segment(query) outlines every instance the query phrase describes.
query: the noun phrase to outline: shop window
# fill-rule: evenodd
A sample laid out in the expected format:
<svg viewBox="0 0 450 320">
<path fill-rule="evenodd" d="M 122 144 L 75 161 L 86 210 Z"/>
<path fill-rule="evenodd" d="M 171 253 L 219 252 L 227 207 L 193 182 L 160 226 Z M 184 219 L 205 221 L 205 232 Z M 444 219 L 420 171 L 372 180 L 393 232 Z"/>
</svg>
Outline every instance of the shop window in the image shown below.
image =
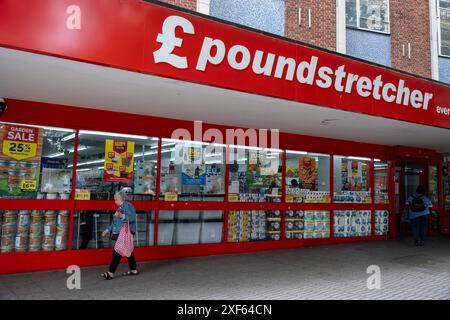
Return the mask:
<svg viewBox="0 0 450 320">
<path fill-rule="evenodd" d="M 277 210 L 267 210 L 265 211 L 253 210 L 251 211 L 229 211 L 228 218 L 228 242 L 245 242 L 279 240 L 281 239 L 281 211 Z"/>
<path fill-rule="evenodd" d="M 371 203 L 372 201 L 371 197 L 370 176 L 370 159 L 353 157 L 334 156 L 334 202 L 347 203 Z"/>
<path fill-rule="evenodd" d="M 234 146 L 230 147 L 229 182 L 229 202 L 281 202 L 282 184 L 282 150 L 269 149 L 251 148 Z"/>
<path fill-rule="evenodd" d="M 388 163 L 383 161 L 378 160 L 376 159 L 374 164 L 375 176 L 375 204 L 389 204 L 389 195 L 388 190 L 389 186 L 388 175 Z"/>
<path fill-rule="evenodd" d="M 438 167 L 435 165 L 430 165 L 429 168 L 429 197 L 431 201 L 434 205 L 438 205 L 439 200 L 438 193 Z"/>
<path fill-rule="evenodd" d="M 74 216 L 72 249 L 76 250 L 91 249 L 109 248 L 113 247 L 115 242 L 111 240 L 110 235 L 103 237 L 102 232 L 107 229 L 113 221 L 115 211 L 107 210 L 91 210 L 89 211 L 77 211 Z M 134 243 L 135 247 L 153 246 L 154 240 L 154 219 L 155 215 L 153 211 L 136 211 L 136 232 L 134 236 Z"/>
<path fill-rule="evenodd" d="M 450 156 L 445 156 L 447 157 L 444 157 L 443 178 L 444 186 L 444 200 L 445 210 L 450 213 L 450 177 L 449 173 L 450 167 Z"/>
<path fill-rule="evenodd" d="M 385 210 L 378 210 L 376 211 L 375 212 L 375 235 L 381 236 L 382 235 L 387 235 L 389 231 L 389 211 Z"/>
<path fill-rule="evenodd" d="M 450 57 L 450 0 L 439 0 L 439 18 L 440 22 L 439 31 L 440 35 L 439 39 L 440 43 L 439 47 L 439 51 L 441 55 Z"/>
<path fill-rule="evenodd" d="M 14 252 L 56 251 L 67 250 L 68 230 L 70 215 L 70 211 L 66 210 L 8 210 L 0 212 L 1 236 L 1 253 Z"/>
<path fill-rule="evenodd" d="M 334 211 L 334 237 L 338 238 L 341 237 L 351 237 L 370 236 L 372 231 L 371 222 L 371 211 Z"/>
<path fill-rule="evenodd" d="M 7 123 L 0 123 L 0 198 L 50 199 L 70 199 L 72 182 L 72 170 L 74 146 L 73 140 L 66 140 L 73 135 L 75 131 L 70 129 L 44 127 Z"/>
<path fill-rule="evenodd" d="M 330 156 L 327 155 L 315 154 L 304 152 L 286 151 L 286 202 L 324 203 L 330 202 Z"/>
<path fill-rule="evenodd" d="M 286 211 L 285 228 L 286 240 L 305 239 L 330 238 L 330 211 L 300 211 L 289 210 Z"/>
<path fill-rule="evenodd" d="M 223 239 L 223 211 L 160 211 L 158 223 L 158 245 L 171 245 L 194 244 L 202 244 L 221 243 Z"/>
<path fill-rule="evenodd" d="M 217 145 L 192 141 L 183 141 L 179 140 L 163 139 L 162 144 L 161 167 L 161 200 L 168 201 L 224 201 L 225 195 L 225 147 L 222 145 Z"/>
<path fill-rule="evenodd" d="M 346 23 L 347 27 L 350 27 L 367 30 L 375 32 L 389 33 L 389 0 L 346 0 Z"/>
<path fill-rule="evenodd" d="M 77 178 L 76 185 L 76 198 L 86 200 L 112 200 L 115 192 L 124 189 L 128 191 L 130 200 L 154 200 L 156 192 L 156 178 L 158 153 L 158 138 L 154 138 L 143 136 L 130 135 L 81 130 L 79 134 L 78 158 L 76 174 Z"/>
</svg>

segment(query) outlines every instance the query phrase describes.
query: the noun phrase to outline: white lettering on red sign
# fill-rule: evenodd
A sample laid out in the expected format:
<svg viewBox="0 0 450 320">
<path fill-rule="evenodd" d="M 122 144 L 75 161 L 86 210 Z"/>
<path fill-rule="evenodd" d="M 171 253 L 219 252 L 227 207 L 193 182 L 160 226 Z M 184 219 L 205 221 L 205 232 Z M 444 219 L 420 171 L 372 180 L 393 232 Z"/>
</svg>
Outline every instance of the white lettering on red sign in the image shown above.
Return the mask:
<svg viewBox="0 0 450 320">
<path fill-rule="evenodd" d="M 208 65 L 218 65 L 226 62 L 230 68 L 240 71 L 247 69 L 251 64 L 253 73 L 257 75 L 271 76 L 289 81 L 294 81 L 294 76 L 299 83 L 326 89 L 333 87 L 335 91 L 350 94 L 356 92 L 359 96 L 376 100 L 383 100 L 389 103 L 395 103 L 399 105 L 410 106 L 416 109 L 427 110 L 434 94 L 406 87 L 404 80 L 399 80 L 397 84 L 388 82 L 384 83 L 382 74 L 372 78 L 347 72 L 345 64 L 334 70 L 328 66 L 320 66 L 319 58 L 314 55 L 308 60 L 298 62 L 294 58 L 282 56 L 257 50 L 253 53 L 245 45 L 236 44 L 227 49 L 223 40 L 204 37 L 202 46 L 198 55 L 196 70 L 205 72 Z M 186 69 L 188 65 L 187 57 L 180 57 L 172 53 L 175 47 L 181 47 L 183 40 L 175 36 L 175 28 L 182 27 L 184 33 L 195 34 L 194 28 L 191 22 L 184 18 L 176 16 L 171 16 L 165 19 L 162 28 L 162 33 L 158 34 L 157 41 L 163 45 L 153 54 L 155 63 L 168 63 L 179 69 Z M 263 56 L 267 56 L 263 67 Z"/>
<path fill-rule="evenodd" d="M 175 31 L 177 27 L 181 27 L 184 33 L 191 34 L 195 34 L 194 28 L 191 22 L 184 18 L 177 16 L 171 16 L 166 18 L 163 24 L 162 29 L 162 33 L 158 34 L 157 42 L 162 44 L 159 50 L 155 51 L 153 54 L 155 63 L 167 63 L 179 69 L 186 69 L 188 66 L 187 59 L 186 57 L 182 57 L 172 53 L 176 47 L 180 48 L 184 40 L 175 36 Z"/>
<path fill-rule="evenodd" d="M 6 133 L 6 139 L 4 140 L 20 141 L 29 142 L 36 142 L 36 134 L 35 130 L 29 128 L 12 126 L 10 127 L 9 127 Z"/>
</svg>

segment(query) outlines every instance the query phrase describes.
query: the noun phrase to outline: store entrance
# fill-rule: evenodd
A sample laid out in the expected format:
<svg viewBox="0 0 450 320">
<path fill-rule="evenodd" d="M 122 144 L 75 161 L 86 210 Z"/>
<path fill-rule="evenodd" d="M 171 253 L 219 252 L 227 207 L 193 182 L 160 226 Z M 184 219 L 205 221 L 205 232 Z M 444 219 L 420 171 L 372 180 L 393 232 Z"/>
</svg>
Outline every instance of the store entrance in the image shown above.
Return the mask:
<svg viewBox="0 0 450 320">
<path fill-rule="evenodd" d="M 402 160 L 396 162 L 395 177 L 396 208 L 397 228 L 397 235 L 411 235 L 410 224 L 405 222 L 405 217 L 407 208 L 406 203 L 408 197 L 415 193 L 416 189 L 420 185 L 424 186 L 425 190 L 425 195 L 428 196 L 427 179 L 427 163 L 419 161 L 406 161 Z"/>
</svg>

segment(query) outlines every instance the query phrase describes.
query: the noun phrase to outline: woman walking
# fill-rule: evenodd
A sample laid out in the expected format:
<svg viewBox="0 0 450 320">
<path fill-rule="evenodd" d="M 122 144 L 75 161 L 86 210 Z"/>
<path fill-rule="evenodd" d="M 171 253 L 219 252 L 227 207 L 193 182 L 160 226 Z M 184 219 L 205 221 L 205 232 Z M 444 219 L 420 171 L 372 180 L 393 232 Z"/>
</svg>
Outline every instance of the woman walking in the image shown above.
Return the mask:
<svg viewBox="0 0 450 320">
<path fill-rule="evenodd" d="M 128 223 L 131 233 L 134 235 L 136 231 L 136 212 L 134 206 L 125 199 L 125 192 L 117 192 L 114 196 L 115 203 L 118 207 L 117 211 L 115 212 L 113 221 L 109 228 L 105 230 L 102 234 L 104 237 L 109 234 L 112 240 L 116 241 L 123 226 Z M 118 266 L 119 266 L 122 257 L 113 247 L 112 259 L 109 270 L 101 275 L 104 279 L 109 280 L 113 279 Z M 122 275 L 136 275 L 138 274 L 135 256 L 133 251 L 128 258 L 129 271 Z"/>
</svg>

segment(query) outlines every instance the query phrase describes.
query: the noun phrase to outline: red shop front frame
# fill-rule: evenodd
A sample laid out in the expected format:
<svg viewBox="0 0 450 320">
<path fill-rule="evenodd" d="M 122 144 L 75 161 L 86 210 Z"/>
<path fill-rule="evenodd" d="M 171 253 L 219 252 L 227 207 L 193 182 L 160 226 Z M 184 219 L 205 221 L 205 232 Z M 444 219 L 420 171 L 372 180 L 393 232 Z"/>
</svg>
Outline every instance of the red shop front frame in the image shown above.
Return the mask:
<svg viewBox="0 0 450 320">
<path fill-rule="evenodd" d="M 370 162 L 372 200 L 372 204 L 330 203 L 285 203 L 285 169 L 286 157 L 283 151 L 283 183 L 281 203 L 203 202 L 168 202 L 160 201 L 160 173 L 157 177 L 157 193 L 155 201 L 134 201 L 135 209 L 155 212 L 154 246 L 136 248 L 136 254 L 139 261 L 144 261 L 216 254 L 233 253 L 292 248 L 307 246 L 391 239 L 395 237 L 395 205 L 393 179 L 394 168 L 391 159 L 397 151 L 391 147 L 314 137 L 280 133 L 280 150 L 298 150 L 328 154 L 332 157 L 336 155 L 348 155 L 372 158 Z M 78 130 L 112 131 L 108 124 L 121 122 L 118 133 L 147 135 L 159 138 L 159 148 L 163 138 L 170 138 L 171 130 L 182 127 L 190 129 L 192 122 L 177 120 L 103 111 L 83 108 L 8 99 L 9 111 L 1 117 L 0 121 L 46 126 L 64 127 Z M 89 201 L 71 200 L 28 200 L 0 199 L 0 209 L 26 209 L 60 209 L 71 210 L 68 250 L 44 252 L 2 253 L 0 257 L 4 262 L 0 264 L 0 273 L 11 273 L 55 269 L 65 268 L 70 265 L 86 266 L 108 264 L 112 249 L 72 250 L 72 234 L 74 219 L 74 212 L 78 210 L 115 210 L 114 201 L 93 200 Z M 160 210 L 220 210 L 224 212 L 223 238 L 222 243 L 208 244 L 158 246 L 158 220 Z M 282 210 L 282 238 L 278 241 L 267 241 L 231 243 L 227 242 L 228 230 L 227 230 L 229 210 Z M 284 230 L 285 214 L 286 210 L 317 210 L 330 212 L 330 238 L 320 239 L 286 240 Z M 335 210 L 370 210 L 372 217 L 372 235 L 367 237 L 334 238 L 334 214 Z M 374 157 L 388 162 L 389 182 L 389 204 L 374 204 Z M 385 236 L 375 236 L 375 210 L 388 210 L 390 214 L 389 233 Z M 432 151 L 420 149 L 409 149 L 416 151 L 434 163 L 442 166 L 442 158 L 440 154 Z M 333 201 L 334 189 L 333 161 L 330 161 L 330 194 Z M 76 168 L 78 140 L 76 137 L 75 144 L 74 168 Z M 216 126 L 207 123 L 205 126 L 218 128 L 223 131 L 230 127 Z M 73 175 L 72 200 L 75 192 L 75 177 Z M 158 169 L 161 162 L 161 152 L 158 152 Z M 228 166 L 226 166 L 226 186 L 228 186 Z M 225 187 L 226 196 L 228 200 L 228 187 Z M 54 113 L 55 107 L 62 112 Z"/>
</svg>

